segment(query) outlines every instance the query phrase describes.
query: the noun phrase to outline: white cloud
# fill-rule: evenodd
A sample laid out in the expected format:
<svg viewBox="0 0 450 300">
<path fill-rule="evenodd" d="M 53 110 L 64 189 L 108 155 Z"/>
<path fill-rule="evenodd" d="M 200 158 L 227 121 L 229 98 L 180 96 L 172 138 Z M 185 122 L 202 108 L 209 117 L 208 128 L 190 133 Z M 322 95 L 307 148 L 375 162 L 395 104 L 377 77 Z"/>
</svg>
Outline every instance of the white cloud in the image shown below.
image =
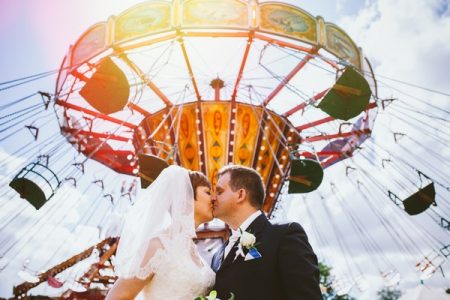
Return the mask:
<svg viewBox="0 0 450 300">
<path fill-rule="evenodd" d="M 12 247 L 0 262 L 0 266 L 7 265 L 7 271 L 0 272 L 0 296 L 7 297 L 11 296 L 13 286 L 23 282 L 21 278 L 17 276 L 17 272 L 21 270 L 24 260 L 30 260 L 28 267 L 33 272 L 45 271 L 51 267 L 90 247 L 99 240 L 99 232 L 96 224 L 88 225 L 83 225 L 86 220 L 85 215 L 92 213 L 89 204 L 92 200 L 87 194 L 82 194 L 81 191 L 68 185 L 64 185 L 49 202 L 37 211 L 27 203 L 23 214 L 18 215 L 10 225 L 2 231 L 2 238 L 9 236 L 8 243 Z M 46 283 L 42 283 L 33 293 L 45 290 Z M 88 212 L 86 212 L 86 208 L 90 208 Z"/>
<path fill-rule="evenodd" d="M 12 155 L 7 152 L 1 147 L 0 148 L 0 160 L 2 163 L 2 165 L 0 169 L 0 176 L 10 177 L 12 173 L 13 174 L 19 170 L 20 170 L 23 165 L 25 161 L 26 160 L 22 157 Z M 3 178 L 0 179 L 1 180 L 3 180 Z"/>
<path fill-rule="evenodd" d="M 450 66 L 450 43 L 450 18 L 448 14 L 448 5 L 445 9 L 446 13 L 439 15 L 443 1 L 437 0 L 420 0 L 412 2 L 405 0 L 381 0 L 370 3 L 355 16 L 343 17 L 339 22 L 340 26 L 346 30 L 358 45 L 362 46 L 367 57 L 374 63 L 377 73 L 393 78 L 402 80 L 430 88 L 443 90 L 448 92 L 448 70 Z"/>
</svg>

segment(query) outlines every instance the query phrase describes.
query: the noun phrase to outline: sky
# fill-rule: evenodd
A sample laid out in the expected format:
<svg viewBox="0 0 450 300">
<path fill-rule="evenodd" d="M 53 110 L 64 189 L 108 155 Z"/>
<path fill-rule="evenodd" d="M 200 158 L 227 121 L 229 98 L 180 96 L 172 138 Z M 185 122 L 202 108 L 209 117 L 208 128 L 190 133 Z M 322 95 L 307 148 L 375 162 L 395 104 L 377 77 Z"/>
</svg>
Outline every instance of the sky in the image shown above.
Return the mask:
<svg viewBox="0 0 450 300">
<path fill-rule="evenodd" d="M 368 1 L 346 0 L 324 1 L 285 1 L 341 26 L 364 51 L 380 80 L 380 93 L 385 97 L 401 97 L 403 106 L 426 112 L 430 104 L 448 111 L 450 107 L 449 97 L 450 39 L 450 13 L 448 0 L 374 0 Z M 353 196 L 355 187 L 351 183 L 366 178 L 359 170 L 356 175 L 345 176 L 345 166 L 362 166 L 368 173 L 381 170 L 377 162 L 388 155 L 381 150 L 390 148 L 392 156 L 403 158 L 414 165 L 426 168 L 431 164 L 447 167 L 450 149 L 426 136 L 426 127 L 421 125 L 422 116 L 418 116 L 408 125 L 401 121 L 401 112 L 394 110 L 403 108 L 394 106 L 391 113 L 381 111 L 375 124 L 374 131 L 366 153 L 374 158 L 369 162 L 361 156 L 326 171 L 326 178 L 320 191 L 306 197 L 287 197 L 281 201 L 277 219 L 298 221 L 304 226 L 317 253 L 335 268 L 338 275 L 343 281 L 359 275 L 359 269 L 374 257 L 359 242 L 360 236 L 348 234 L 344 243 L 338 240 L 347 232 L 352 232 L 352 224 L 344 221 L 350 210 L 361 219 L 371 212 L 364 199 Z M 0 0 L 0 71 L 0 82 L 57 69 L 68 48 L 91 25 L 107 19 L 112 14 L 116 15 L 140 1 L 58 1 L 54 0 L 14 1 Z M 16 221 L 1 233 L 0 241 L 20 240 L 18 256 L 0 274 L 0 297 L 10 297 L 13 285 L 21 282 L 17 272 L 28 258 L 31 270 L 63 261 L 69 255 L 81 251 L 98 239 L 99 231 L 94 223 L 83 226 L 75 226 L 79 221 L 89 217 L 89 196 L 103 192 L 90 185 L 86 191 L 65 186 L 55 196 L 53 204 L 35 212 L 10 194 L 0 196 L 3 212 L 1 223 L 8 220 L 8 215 L 20 210 L 24 211 L 23 216 L 42 226 L 40 230 L 27 235 Z M 384 242 L 388 235 L 378 219 L 367 216 L 364 226 L 383 249 L 384 256 L 390 256 L 390 261 L 406 261 L 411 258 L 392 243 Z M 26 90 L 14 89 L 1 92 L 0 106 L 38 90 L 53 92 L 54 80 L 44 80 L 26 85 Z M 9 160 L 0 169 L 0 177 L 2 184 L 25 163 L 20 155 L 11 160 L 11 145 L 0 141 L 0 161 Z M 353 288 L 352 292 L 360 299 L 371 299 L 382 283 L 376 270 L 370 270 L 360 282 L 361 289 Z M 414 222 L 425 228 L 445 244 L 449 242 L 449 234 L 441 230 L 426 216 L 416 216 Z M 380 204 L 380 214 L 392 222 L 397 221 L 407 225 L 410 221 L 393 206 Z M 388 137 L 389 131 L 406 132 L 425 147 L 417 147 L 412 140 L 406 140 L 403 145 L 410 151 L 402 150 L 392 138 Z M 450 287 L 448 261 L 444 264 L 447 280 L 437 273 L 425 283 L 437 287 Z M 401 288 L 405 290 L 419 284 L 413 266 L 408 271 L 402 275 Z M 95 205 L 97 211 L 107 211 L 111 220 L 115 218 L 114 212 L 127 203 L 119 202 L 114 208 L 105 200 Z M 448 114 L 431 111 L 434 116 L 438 115 L 447 120 L 433 125 L 441 130 L 435 134 L 448 134 Z M 382 171 L 377 180 L 388 185 L 397 169 Z M 113 174 L 99 168 L 97 179 L 105 176 L 119 187 L 121 182 Z M 52 257 L 47 257 L 61 242 L 63 236 L 66 245 Z M 32 291 L 51 294 L 56 292 L 47 286 Z M 335 255 L 346 244 L 350 245 L 347 255 Z M 14 139 L 15 144 L 30 140 L 29 134 Z M 352 256 L 356 263 L 347 269 L 347 256 Z M 342 205 L 342 200 L 356 198 L 349 207 Z M 340 225 L 337 230 L 333 228 L 327 219 L 332 219 Z M 336 197 L 331 184 L 337 185 L 340 197 Z M 64 209 L 58 209 L 57 201 L 65 200 Z M 411 84 L 430 89 L 439 93 L 414 88 Z M 418 241 L 418 246 L 425 254 L 429 250 Z M 63 218 L 65 226 L 55 227 Z M 0 269 L 10 258 L 0 261 Z M 41 131 L 41 138 L 51 134 Z M 382 149 L 374 150 L 377 144 L 383 145 Z M 73 272 L 69 277 L 76 277 L 77 273 Z M 52 216 L 44 221 L 42 216 Z"/>
</svg>

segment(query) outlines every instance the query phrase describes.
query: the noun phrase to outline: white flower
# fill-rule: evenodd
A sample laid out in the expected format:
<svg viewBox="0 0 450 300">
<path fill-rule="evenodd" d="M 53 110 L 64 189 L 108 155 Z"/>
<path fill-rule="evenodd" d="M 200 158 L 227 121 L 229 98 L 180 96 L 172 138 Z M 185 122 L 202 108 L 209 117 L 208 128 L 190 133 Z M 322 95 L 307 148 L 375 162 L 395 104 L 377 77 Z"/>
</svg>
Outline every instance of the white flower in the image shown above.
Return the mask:
<svg viewBox="0 0 450 300">
<path fill-rule="evenodd" d="M 246 231 L 244 231 L 241 236 L 240 240 L 240 244 L 244 247 L 248 249 L 254 246 L 256 239 L 256 237 L 252 234 Z"/>
</svg>

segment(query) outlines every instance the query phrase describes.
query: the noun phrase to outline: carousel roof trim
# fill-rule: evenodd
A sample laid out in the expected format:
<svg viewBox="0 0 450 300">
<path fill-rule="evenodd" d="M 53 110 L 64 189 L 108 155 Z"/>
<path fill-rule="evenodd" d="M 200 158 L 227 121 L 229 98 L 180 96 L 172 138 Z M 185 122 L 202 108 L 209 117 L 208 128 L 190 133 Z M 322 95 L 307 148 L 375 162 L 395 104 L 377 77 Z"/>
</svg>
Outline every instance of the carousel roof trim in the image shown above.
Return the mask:
<svg viewBox="0 0 450 300">
<path fill-rule="evenodd" d="M 215 0 L 212 6 L 209 0 L 197 0 L 183 1 L 175 0 L 173 1 L 145 1 L 126 10 L 117 16 L 112 16 L 107 20 L 95 24 L 85 31 L 70 49 L 71 66 L 79 66 L 108 49 L 124 49 L 152 44 L 159 40 L 192 35 L 198 35 L 197 31 L 203 32 L 203 36 L 241 36 L 248 37 L 248 32 L 255 32 L 254 38 L 271 39 L 264 34 L 279 36 L 281 40 L 272 41 L 286 47 L 293 43 L 284 42 L 283 38 L 312 45 L 312 49 L 324 49 L 359 69 L 363 68 L 362 59 L 362 51 L 345 32 L 333 23 L 326 22 L 319 16 L 315 18 L 307 12 L 296 6 L 279 2 L 271 2 L 259 3 L 255 1 Z"/>
</svg>

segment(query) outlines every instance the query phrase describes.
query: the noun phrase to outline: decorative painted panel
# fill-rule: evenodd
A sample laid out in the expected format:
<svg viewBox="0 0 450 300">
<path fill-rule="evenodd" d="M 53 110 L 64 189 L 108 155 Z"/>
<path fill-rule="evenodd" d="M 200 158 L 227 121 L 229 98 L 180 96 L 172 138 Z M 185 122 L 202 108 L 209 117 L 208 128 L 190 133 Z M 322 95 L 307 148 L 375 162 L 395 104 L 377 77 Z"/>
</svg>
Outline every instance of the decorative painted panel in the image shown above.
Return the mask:
<svg viewBox="0 0 450 300">
<path fill-rule="evenodd" d="M 234 155 L 233 160 L 234 164 L 238 164 L 251 167 L 253 159 L 257 137 L 259 133 L 259 124 L 261 116 L 261 109 L 253 107 L 243 104 L 237 104 L 236 123 L 236 134 L 234 148 Z"/>
<path fill-rule="evenodd" d="M 260 4 L 260 29 L 267 32 L 284 35 L 293 38 L 302 40 L 306 42 L 315 44 L 317 41 L 317 30 L 316 19 L 305 12 L 295 7 L 279 3 Z"/>
<path fill-rule="evenodd" d="M 345 32 L 343 31 L 335 25 L 330 23 L 326 23 L 326 46 L 327 50 L 331 52 L 340 58 L 349 61 L 351 64 L 359 69 L 360 67 L 359 51 L 357 47 Z"/>
<path fill-rule="evenodd" d="M 72 51 L 71 64 L 73 67 L 92 57 L 98 54 L 105 49 L 106 45 L 106 22 L 102 22 L 95 25 L 86 31 L 79 39 L 76 43 Z"/>
<path fill-rule="evenodd" d="M 180 161 L 182 166 L 191 170 L 200 170 L 199 161 L 199 152 L 197 128 L 196 119 L 196 103 L 191 103 L 183 106 L 181 114 L 178 113 L 178 108 L 172 113 L 173 119 L 173 124 L 176 124 L 176 128 L 175 133 L 178 134 L 178 152 L 180 156 Z"/>
<path fill-rule="evenodd" d="M 248 8 L 246 3 L 236 0 L 189 0 L 182 3 L 182 27 L 209 27 L 215 26 L 237 28 L 235 27 L 244 28 L 248 28 Z"/>
<path fill-rule="evenodd" d="M 202 103 L 202 112 L 204 131 L 206 158 L 206 165 L 207 175 L 214 184 L 216 178 L 217 171 L 227 163 L 228 147 L 229 118 L 230 114 L 230 107 L 229 103 L 221 103 L 214 102 L 210 103 Z"/>
<path fill-rule="evenodd" d="M 146 3 L 133 7 L 117 17 L 115 24 L 115 41 L 122 41 L 149 35 L 171 29 L 171 3 L 166 3 L 156 2 L 154 3 Z"/>
</svg>

